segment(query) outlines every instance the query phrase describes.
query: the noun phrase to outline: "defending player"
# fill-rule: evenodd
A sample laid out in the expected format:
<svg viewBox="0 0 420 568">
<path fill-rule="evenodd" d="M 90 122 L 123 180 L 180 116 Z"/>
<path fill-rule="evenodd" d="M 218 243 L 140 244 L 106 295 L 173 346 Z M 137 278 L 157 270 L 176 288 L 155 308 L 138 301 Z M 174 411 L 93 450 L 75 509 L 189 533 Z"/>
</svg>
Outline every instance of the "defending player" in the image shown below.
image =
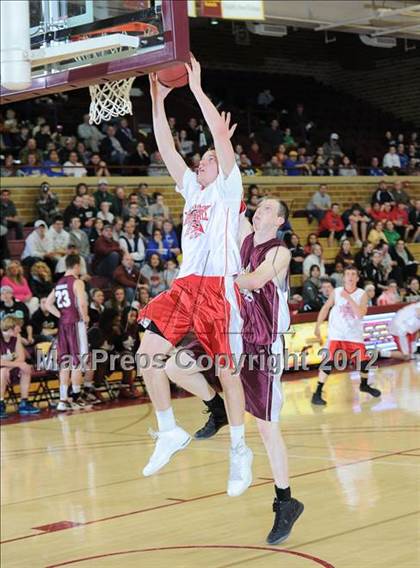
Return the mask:
<svg viewBox="0 0 420 568">
<path fill-rule="evenodd" d="M 397 350 L 381 352 L 381 357 L 392 357 L 407 360 L 414 359 L 417 348 L 417 338 L 420 327 L 420 302 L 416 302 L 408 305 L 399 310 L 394 316 L 388 328 L 394 339 L 397 346 Z"/>
<path fill-rule="evenodd" d="M 139 350 L 140 361 L 154 360 L 157 354 L 161 356 L 169 353 L 192 328 L 210 356 L 225 355 L 228 365 L 219 375 L 225 392 L 231 433 L 231 466 L 227 492 L 232 497 L 244 492 L 252 481 L 252 452 L 244 442 L 244 396 L 240 378 L 232 374 L 233 355 L 238 361 L 242 352 L 241 330 L 242 324 L 239 307 L 239 292 L 233 278 L 239 273 L 240 262 L 237 241 L 240 205 L 243 192 L 241 174 L 236 164 L 233 148 L 230 140 L 236 125 L 230 128 L 230 115 L 220 115 L 201 88 L 201 72 L 199 63 L 191 55 L 191 67 L 186 65 L 189 76 L 189 84 L 213 136 L 215 151 L 210 150 L 203 155 L 196 174 L 189 170 L 181 156 L 176 150 L 165 112 L 164 101 L 171 89 L 160 84 L 155 74 L 150 75 L 154 132 L 159 150 L 168 169 L 185 201 L 182 239 L 183 261 L 179 275 L 169 290 L 156 297 L 140 312 L 139 321 L 147 328 Z M 155 411 L 159 428 L 155 449 L 143 472 L 146 476 L 154 474 L 168 462 L 173 454 L 188 445 L 191 439 L 188 433 L 176 424 L 171 404 L 169 382 L 164 369 L 148 366 L 142 372 Z"/>
<path fill-rule="evenodd" d="M 288 276 L 290 253 L 276 237 L 278 228 L 287 220 L 287 206 L 275 199 L 266 199 L 259 205 L 253 218 L 254 232 L 244 237 L 241 248 L 241 261 L 245 271 L 235 280 L 244 295 L 241 311 L 244 321 L 243 336 L 245 359 L 241 372 L 241 378 L 244 387 L 246 410 L 256 417 L 257 425 L 269 459 L 275 483 L 275 496 L 273 507 L 275 514 L 274 524 L 267 538 L 269 545 L 283 542 L 289 535 L 295 522 L 303 511 L 303 504 L 291 497 L 288 470 L 287 451 L 278 424 L 283 403 L 281 376 L 284 366 L 284 352 L 283 333 L 288 330 L 290 323 L 288 304 Z M 215 380 L 213 368 L 202 374 L 195 360 L 203 353 L 197 341 L 169 359 L 166 366 L 168 375 L 172 380 L 204 401 L 210 415 L 207 424 L 196 433 L 196 438 L 210 438 L 227 422 L 223 400 L 210 385 Z"/>
<path fill-rule="evenodd" d="M 87 332 L 86 327 L 89 321 L 87 302 L 84 283 L 80 278 L 80 255 L 73 254 L 67 256 L 65 261 L 66 271 L 63 277 L 59 280 L 47 299 L 46 305 L 49 312 L 59 318 L 58 339 L 57 344 L 60 385 L 60 400 L 57 406 L 57 411 L 65 411 L 83 409 L 87 405 L 80 399 L 82 375 L 81 363 L 86 360 L 88 352 Z M 72 386 L 72 402 L 68 398 L 68 390 L 70 379 Z"/>
<path fill-rule="evenodd" d="M 333 292 L 319 312 L 315 328 L 315 336 L 321 341 L 320 325 L 329 315 L 328 324 L 328 344 L 329 356 L 327 365 L 319 372 L 317 388 L 312 397 L 312 403 L 316 405 L 327 405 L 326 401 L 322 397 L 322 390 L 329 375 L 333 369 L 334 355 L 338 350 L 349 361 L 353 359 L 360 362 L 361 376 L 360 391 L 365 392 L 374 397 L 380 397 L 381 391 L 368 385 L 368 371 L 367 367 L 369 360 L 364 343 L 362 321 L 367 312 L 368 297 L 364 290 L 357 287 L 359 276 L 357 268 L 348 266 L 344 270 L 344 286 L 335 288 Z"/>
</svg>

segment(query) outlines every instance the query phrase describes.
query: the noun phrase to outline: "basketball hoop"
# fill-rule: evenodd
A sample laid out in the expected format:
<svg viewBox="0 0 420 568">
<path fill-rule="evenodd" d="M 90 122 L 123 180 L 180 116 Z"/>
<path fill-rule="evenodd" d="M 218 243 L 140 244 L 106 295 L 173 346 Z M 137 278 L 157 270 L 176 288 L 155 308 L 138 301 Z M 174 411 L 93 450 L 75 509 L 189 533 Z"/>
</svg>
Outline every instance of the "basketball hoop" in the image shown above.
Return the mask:
<svg viewBox="0 0 420 568">
<path fill-rule="evenodd" d="M 89 109 L 89 124 L 99 124 L 103 121 L 108 121 L 112 118 L 123 116 L 127 114 L 132 114 L 132 104 L 130 98 L 130 92 L 136 76 L 132 76 L 125 79 L 98 84 L 89 85 L 89 90 L 91 98 L 91 103 Z M 91 32 L 82 36 L 73 36 L 71 39 L 75 41 L 100 35 L 116 33 L 121 33 L 126 34 L 133 33 L 137 36 L 148 36 L 155 35 L 159 33 L 158 29 L 154 25 L 138 22 L 115 26 L 109 28 Z M 105 61 L 107 57 L 119 54 L 127 56 L 138 50 L 125 47 L 119 47 L 93 53 L 82 55 L 74 59 L 88 63 L 95 62 L 100 59 Z M 138 47 L 141 47 L 140 37 Z"/>
</svg>

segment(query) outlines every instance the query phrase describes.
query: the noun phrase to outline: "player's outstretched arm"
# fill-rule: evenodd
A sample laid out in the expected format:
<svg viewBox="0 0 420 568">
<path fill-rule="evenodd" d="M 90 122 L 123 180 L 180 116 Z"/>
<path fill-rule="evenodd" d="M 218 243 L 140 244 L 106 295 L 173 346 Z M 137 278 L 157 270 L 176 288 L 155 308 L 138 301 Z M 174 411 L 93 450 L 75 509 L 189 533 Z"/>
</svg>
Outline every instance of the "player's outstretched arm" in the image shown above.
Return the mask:
<svg viewBox="0 0 420 568">
<path fill-rule="evenodd" d="M 265 284 L 271 280 L 276 281 L 279 285 L 283 283 L 287 275 L 291 257 L 290 251 L 284 247 L 277 247 L 272 249 L 268 252 L 264 261 L 259 265 L 255 271 L 239 275 L 236 282 L 240 289 L 253 290 L 261 289 Z"/>
<path fill-rule="evenodd" d="M 175 181 L 178 187 L 182 188 L 184 174 L 187 168 L 186 163 L 176 149 L 172 134 L 168 123 L 165 111 L 164 102 L 166 97 L 172 89 L 162 85 L 158 80 L 157 73 L 151 73 L 149 77 L 152 102 L 153 129 L 159 151 L 171 176 Z"/>
<path fill-rule="evenodd" d="M 189 85 L 200 107 L 213 138 L 216 152 L 219 163 L 225 177 L 229 176 L 235 164 L 235 160 L 234 151 L 230 140 L 236 128 L 236 123 L 230 128 L 230 113 L 224 113 L 220 114 L 216 108 L 204 92 L 201 85 L 201 68 L 199 63 L 191 53 L 191 65 L 185 64 L 189 77 Z"/>
<path fill-rule="evenodd" d="M 50 313 L 58 318 L 60 318 L 61 314 L 57 307 L 55 305 L 55 289 L 53 289 L 47 298 L 46 303 L 46 307 L 47 309 Z"/>
</svg>

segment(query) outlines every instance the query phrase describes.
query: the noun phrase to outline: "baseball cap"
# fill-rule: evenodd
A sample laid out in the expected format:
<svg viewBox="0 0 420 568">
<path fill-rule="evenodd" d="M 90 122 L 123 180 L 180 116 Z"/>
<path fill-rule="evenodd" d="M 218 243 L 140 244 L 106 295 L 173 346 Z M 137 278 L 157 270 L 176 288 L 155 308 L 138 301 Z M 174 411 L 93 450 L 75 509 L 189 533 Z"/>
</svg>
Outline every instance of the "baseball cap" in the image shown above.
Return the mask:
<svg viewBox="0 0 420 568">
<path fill-rule="evenodd" d="M 47 228 L 47 225 L 45 221 L 41 220 L 37 220 L 34 224 L 35 229 L 36 228 L 40 228 L 38 227 L 43 226 Z"/>
<path fill-rule="evenodd" d="M 339 139 L 339 135 L 336 133 L 332 133 L 330 137 L 332 139 L 337 140 Z"/>
<path fill-rule="evenodd" d="M 105 178 L 100 178 L 98 181 L 97 185 L 99 186 L 102 185 L 108 185 L 108 180 Z"/>
<path fill-rule="evenodd" d="M 13 289 L 9 286 L 5 285 L 0 287 L 0 293 L 4 293 L 6 292 L 13 293 Z"/>
</svg>

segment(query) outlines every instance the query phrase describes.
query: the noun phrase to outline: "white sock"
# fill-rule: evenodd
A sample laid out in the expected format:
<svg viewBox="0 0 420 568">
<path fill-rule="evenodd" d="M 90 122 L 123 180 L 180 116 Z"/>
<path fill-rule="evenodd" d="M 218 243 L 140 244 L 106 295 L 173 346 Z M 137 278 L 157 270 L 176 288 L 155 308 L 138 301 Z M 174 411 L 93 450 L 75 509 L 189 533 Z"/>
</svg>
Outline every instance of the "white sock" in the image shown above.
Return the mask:
<svg viewBox="0 0 420 568">
<path fill-rule="evenodd" d="M 231 445 L 232 447 L 236 447 L 239 443 L 244 441 L 245 433 L 245 427 L 243 423 L 242 425 L 238 426 L 230 426 Z"/>
<path fill-rule="evenodd" d="M 68 399 L 68 386 L 66 385 L 61 385 L 61 383 L 59 388 L 60 394 L 60 400 L 63 401 L 67 401 Z"/>
<path fill-rule="evenodd" d="M 74 394 L 77 394 L 81 392 L 81 385 L 72 385 L 72 390 Z"/>
<path fill-rule="evenodd" d="M 164 411 L 156 411 L 156 415 L 158 423 L 158 428 L 160 432 L 172 430 L 176 427 L 176 423 L 172 407 L 170 407 Z"/>
</svg>

